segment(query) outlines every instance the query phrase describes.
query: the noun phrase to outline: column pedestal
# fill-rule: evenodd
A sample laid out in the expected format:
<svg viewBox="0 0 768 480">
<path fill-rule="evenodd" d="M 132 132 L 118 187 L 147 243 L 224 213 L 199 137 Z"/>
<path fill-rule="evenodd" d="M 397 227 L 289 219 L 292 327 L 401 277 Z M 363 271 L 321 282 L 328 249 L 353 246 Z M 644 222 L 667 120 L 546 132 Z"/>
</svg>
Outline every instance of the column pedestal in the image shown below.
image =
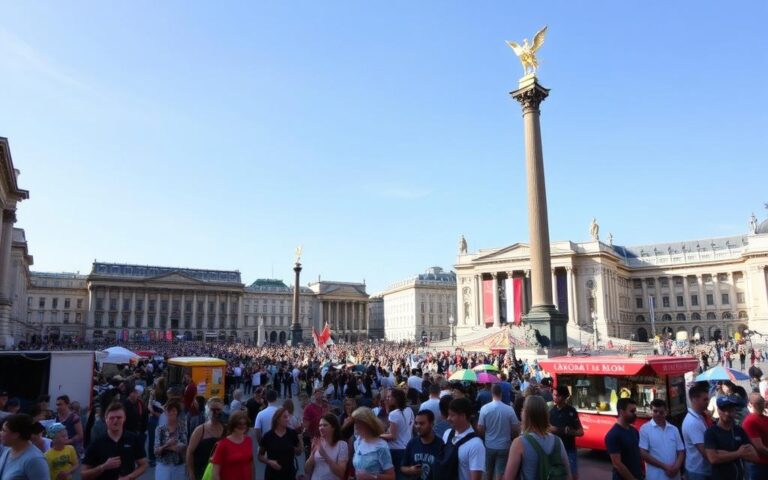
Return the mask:
<svg viewBox="0 0 768 480">
<path fill-rule="evenodd" d="M 303 341 L 302 338 L 302 329 L 299 317 L 299 302 L 300 280 L 300 273 L 302 269 L 301 264 L 297 261 L 293 269 L 295 273 L 295 277 L 293 297 L 293 322 L 291 330 L 291 345 L 295 347 L 301 345 Z"/>
</svg>

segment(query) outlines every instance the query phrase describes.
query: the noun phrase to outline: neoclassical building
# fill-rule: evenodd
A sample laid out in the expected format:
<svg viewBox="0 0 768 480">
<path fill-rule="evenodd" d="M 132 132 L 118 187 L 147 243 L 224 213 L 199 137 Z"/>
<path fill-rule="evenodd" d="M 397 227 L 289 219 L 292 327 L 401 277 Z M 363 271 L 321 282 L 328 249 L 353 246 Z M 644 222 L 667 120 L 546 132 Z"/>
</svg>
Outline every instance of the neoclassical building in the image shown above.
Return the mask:
<svg viewBox="0 0 768 480">
<path fill-rule="evenodd" d="M 16 213 L 18 203 L 29 198 L 29 192 L 18 185 L 19 170 L 14 167 L 7 138 L 0 137 L 0 203 L 2 223 L 0 230 L 0 347 L 11 349 L 20 330 L 26 329 L 24 311 L 26 283 L 32 258 L 28 253 L 23 230 L 13 229 L 17 218 Z"/>
<path fill-rule="evenodd" d="M 645 341 L 655 333 L 674 336 L 683 331 L 691 338 L 707 340 L 728 336 L 747 329 L 768 335 L 768 219 L 759 225 L 753 219 L 751 233 L 744 235 L 649 245 L 621 246 L 595 239 L 587 242 L 560 241 L 551 244 L 553 298 L 559 310 L 567 314 L 572 327 L 588 331 L 597 330 L 602 338 L 612 337 Z M 456 295 L 459 308 L 458 335 L 465 335 L 485 328 L 519 322 L 530 306 L 530 272 L 528 246 L 518 243 L 507 247 L 459 253 L 456 269 L 458 284 Z"/>
<path fill-rule="evenodd" d="M 369 338 L 373 340 L 381 340 L 385 339 L 384 298 L 379 294 L 370 296 L 368 303 L 369 327 Z"/>
<path fill-rule="evenodd" d="M 364 283 L 324 281 L 309 283 L 309 289 L 315 294 L 317 313 L 315 319 L 315 328 L 319 331 L 327 322 L 330 327 L 333 337 L 336 341 L 342 340 L 348 342 L 352 342 L 367 339 L 369 330 L 368 305 L 369 296 L 366 291 L 366 287 Z"/>
<path fill-rule="evenodd" d="M 266 342 L 284 344 L 291 338 L 293 290 L 281 280 L 275 279 L 258 279 L 244 290 L 245 323 L 243 329 L 248 337 L 259 344 Z M 315 306 L 314 292 L 306 287 L 300 287 L 299 296 L 299 319 L 302 326 L 302 339 L 311 339 L 311 329 L 314 324 L 313 317 Z M 258 338 L 260 328 L 262 332 L 262 339 Z"/>
<path fill-rule="evenodd" d="M 440 267 L 431 267 L 424 273 L 394 283 L 379 295 L 383 298 L 385 333 L 386 340 L 397 341 L 407 340 L 415 342 L 427 337 L 430 341 L 450 338 L 450 320 L 455 319 L 456 309 L 456 273 L 446 272 Z"/>
<path fill-rule="evenodd" d="M 74 273 L 54 273 L 32 272 L 29 276 L 29 285 L 27 289 L 27 300 L 24 312 L 31 335 L 48 336 L 54 338 L 61 338 L 82 339 L 85 332 L 85 320 L 88 314 L 88 299 L 87 276 Z"/>
</svg>

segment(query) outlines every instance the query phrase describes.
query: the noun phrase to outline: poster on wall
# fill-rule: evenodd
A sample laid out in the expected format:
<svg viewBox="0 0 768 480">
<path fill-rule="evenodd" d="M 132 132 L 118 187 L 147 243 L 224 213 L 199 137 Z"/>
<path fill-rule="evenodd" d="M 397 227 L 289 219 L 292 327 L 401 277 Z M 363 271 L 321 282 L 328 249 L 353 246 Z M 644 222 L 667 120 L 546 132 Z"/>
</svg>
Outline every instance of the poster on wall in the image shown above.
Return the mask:
<svg viewBox="0 0 768 480">
<path fill-rule="evenodd" d="M 483 279 L 482 282 L 483 308 L 482 314 L 485 325 L 493 325 L 494 321 L 494 308 L 493 279 Z"/>
</svg>

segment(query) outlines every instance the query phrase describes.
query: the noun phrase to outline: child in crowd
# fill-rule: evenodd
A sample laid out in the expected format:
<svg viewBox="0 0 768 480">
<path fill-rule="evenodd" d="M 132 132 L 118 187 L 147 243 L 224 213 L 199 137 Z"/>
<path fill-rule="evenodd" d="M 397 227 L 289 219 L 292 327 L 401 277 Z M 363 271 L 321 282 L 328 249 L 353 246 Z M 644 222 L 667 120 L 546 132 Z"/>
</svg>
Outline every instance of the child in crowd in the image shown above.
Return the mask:
<svg viewBox="0 0 768 480">
<path fill-rule="evenodd" d="M 44 454 L 49 466 L 51 480 L 72 480 L 72 474 L 80 467 L 77 455 L 73 446 L 66 444 L 68 437 L 66 427 L 60 423 L 53 423 L 47 428 L 48 437 L 52 439 L 52 444 L 50 449 Z"/>
</svg>

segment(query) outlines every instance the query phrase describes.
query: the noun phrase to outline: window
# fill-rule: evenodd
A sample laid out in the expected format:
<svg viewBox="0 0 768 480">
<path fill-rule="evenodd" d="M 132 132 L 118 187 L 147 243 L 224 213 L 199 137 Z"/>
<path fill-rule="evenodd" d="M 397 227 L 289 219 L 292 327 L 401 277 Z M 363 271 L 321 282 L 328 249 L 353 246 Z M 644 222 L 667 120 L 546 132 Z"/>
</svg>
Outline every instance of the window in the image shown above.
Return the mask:
<svg viewBox="0 0 768 480">
<path fill-rule="evenodd" d="M 638 315 L 635 320 L 637 321 L 635 322 L 645 322 L 645 319 L 643 315 Z"/>
<path fill-rule="evenodd" d="M 136 310 L 140 312 L 144 310 L 144 303 L 143 299 L 137 299 L 136 302 Z"/>
<path fill-rule="evenodd" d="M 679 295 L 675 297 L 677 298 L 676 299 L 677 307 L 684 307 L 684 297 Z"/>
<path fill-rule="evenodd" d="M 646 285 L 648 288 L 652 288 L 655 287 L 655 281 L 653 278 L 650 278 L 646 279 Z"/>
<path fill-rule="evenodd" d="M 38 317 L 37 320 L 39 323 L 43 323 L 44 319 L 44 312 L 40 311 L 39 310 L 37 317 Z"/>
<path fill-rule="evenodd" d="M 64 301 L 64 307 L 65 309 L 69 309 L 71 306 L 71 299 L 69 298 L 65 298 Z"/>
<path fill-rule="evenodd" d="M 633 279 L 633 287 L 636 289 L 642 289 L 642 280 L 640 279 Z"/>
<path fill-rule="evenodd" d="M 27 306 L 30 307 L 31 307 L 32 303 L 32 298 L 33 297 L 29 296 L 27 298 Z"/>
<path fill-rule="evenodd" d="M 695 312 L 696 313 L 692 313 L 691 318 L 692 321 L 700 321 L 701 319 L 701 318 L 700 314 Z"/>
<path fill-rule="evenodd" d="M 97 298 L 96 301 L 96 310 L 103 310 L 103 303 L 104 303 L 103 299 L 99 298 Z"/>
<path fill-rule="evenodd" d="M 706 294 L 706 303 L 709 307 L 710 306 L 714 305 L 714 298 L 713 294 Z"/>
<path fill-rule="evenodd" d="M 698 295 L 694 294 L 695 295 L 691 295 L 691 306 L 698 306 L 699 304 L 698 299 Z"/>
<path fill-rule="evenodd" d="M 670 306 L 670 300 L 668 296 L 663 296 L 662 299 L 662 303 L 664 308 L 669 308 Z"/>
<path fill-rule="evenodd" d="M 717 277 L 719 282 L 726 282 L 728 279 L 728 274 L 726 273 L 719 273 Z"/>
<path fill-rule="evenodd" d="M 636 308 L 641 309 L 643 308 L 643 298 L 641 297 L 636 297 Z"/>
<path fill-rule="evenodd" d="M 51 322 L 54 323 L 58 322 L 58 316 L 57 312 L 52 312 L 50 316 Z"/>
<path fill-rule="evenodd" d="M 123 299 L 123 304 L 122 309 L 125 311 L 130 310 L 130 299 Z"/>
<path fill-rule="evenodd" d="M 722 303 L 723 305 L 727 305 L 730 303 L 729 294 L 725 293 L 722 293 L 721 296 Z"/>
<path fill-rule="evenodd" d="M 39 308 L 45 308 L 45 297 L 40 297 L 39 300 Z"/>
<path fill-rule="evenodd" d="M 70 313 L 68 312 L 64 312 L 63 315 L 63 323 L 68 324 L 70 320 Z"/>
<path fill-rule="evenodd" d="M 664 314 L 662 317 L 662 321 L 671 321 L 672 319 L 671 315 L 667 314 Z"/>
<path fill-rule="evenodd" d="M 161 300 L 160 306 L 161 310 L 161 312 L 167 312 L 168 310 L 169 305 L 169 301 L 167 300 Z"/>
<path fill-rule="evenodd" d="M 75 314 L 75 322 L 79 324 L 80 323 L 82 322 L 82 314 L 78 312 L 78 313 Z"/>
<path fill-rule="evenodd" d="M 685 321 L 686 319 L 686 318 L 685 314 L 680 313 L 676 315 L 676 320 L 679 321 Z"/>
<path fill-rule="evenodd" d="M 675 277 L 674 280 L 674 285 L 682 287 L 683 285 L 683 278 L 681 277 Z"/>
<path fill-rule="evenodd" d="M 737 303 L 741 304 L 745 303 L 745 294 L 742 292 L 737 292 Z"/>
<path fill-rule="evenodd" d="M 76 308 L 78 309 L 82 309 L 83 301 L 83 299 L 77 299 L 76 302 Z"/>
<path fill-rule="evenodd" d="M 668 288 L 669 286 L 668 278 L 664 278 L 664 277 L 660 279 L 660 286 L 663 288 Z"/>
<path fill-rule="evenodd" d="M 117 299 L 110 299 L 109 303 L 110 307 L 110 310 L 114 311 L 117 310 Z"/>
</svg>

